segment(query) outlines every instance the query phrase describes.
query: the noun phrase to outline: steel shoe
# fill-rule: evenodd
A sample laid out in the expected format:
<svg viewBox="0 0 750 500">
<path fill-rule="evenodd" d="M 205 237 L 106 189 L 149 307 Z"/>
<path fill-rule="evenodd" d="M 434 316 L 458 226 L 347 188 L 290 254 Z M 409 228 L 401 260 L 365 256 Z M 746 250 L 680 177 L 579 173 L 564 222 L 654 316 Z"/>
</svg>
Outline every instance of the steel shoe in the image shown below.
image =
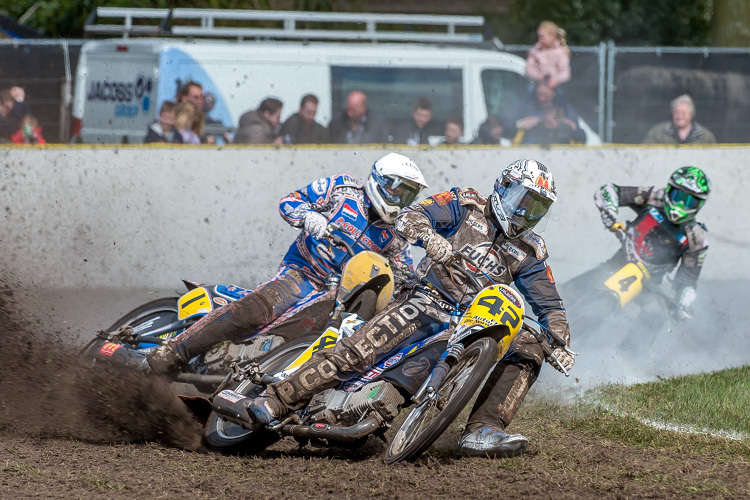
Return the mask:
<svg viewBox="0 0 750 500">
<path fill-rule="evenodd" d="M 520 455 L 525 451 L 528 445 L 528 439 L 524 436 L 520 434 L 507 434 L 502 426 L 486 424 L 469 424 L 459 440 L 459 450 L 464 454 L 470 456 L 485 456 L 499 458 L 506 458 Z"/>
</svg>

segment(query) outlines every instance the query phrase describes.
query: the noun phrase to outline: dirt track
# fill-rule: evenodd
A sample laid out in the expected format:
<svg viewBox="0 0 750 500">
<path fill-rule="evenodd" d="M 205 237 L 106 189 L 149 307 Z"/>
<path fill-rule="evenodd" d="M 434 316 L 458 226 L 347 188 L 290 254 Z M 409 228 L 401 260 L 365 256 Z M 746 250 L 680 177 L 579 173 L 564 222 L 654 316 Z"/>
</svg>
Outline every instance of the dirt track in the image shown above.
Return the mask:
<svg viewBox="0 0 750 500">
<path fill-rule="evenodd" d="M 75 350 L 42 324 L 19 324 L 12 314 L 14 297 L 3 293 L 0 306 L 0 498 L 280 498 L 485 498 L 535 496 L 546 498 L 750 498 L 750 446 L 703 437 L 672 439 L 667 433 L 638 429 L 647 438 L 631 441 L 630 436 L 607 433 L 607 415 L 578 416 L 542 402 L 539 395 L 526 402 L 511 430 L 525 434 L 532 440 L 529 452 L 521 458 L 507 460 L 471 459 L 455 456 L 458 423 L 437 443 L 433 451 L 415 463 L 386 467 L 379 458 L 384 447 L 375 439 L 359 452 L 298 449 L 289 438 L 273 447 L 260 457 L 225 456 L 200 452 L 200 428 L 164 382 L 117 370 L 93 376 L 86 366 L 76 361 Z"/>
</svg>

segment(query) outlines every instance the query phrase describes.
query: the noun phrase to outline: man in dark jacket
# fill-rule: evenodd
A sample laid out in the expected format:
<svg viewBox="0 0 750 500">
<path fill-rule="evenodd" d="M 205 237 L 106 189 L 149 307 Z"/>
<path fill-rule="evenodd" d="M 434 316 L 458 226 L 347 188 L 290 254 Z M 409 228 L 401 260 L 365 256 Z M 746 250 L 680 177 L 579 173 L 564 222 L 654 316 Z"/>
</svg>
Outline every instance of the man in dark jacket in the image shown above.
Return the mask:
<svg viewBox="0 0 750 500">
<path fill-rule="evenodd" d="M 412 110 L 411 118 L 403 121 L 396 125 L 393 131 L 391 141 L 396 144 L 404 144 L 412 146 L 428 144 L 428 139 L 429 135 L 440 135 L 441 130 L 434 130 L 434 122 L 432 122 L 433 110 L 432 102 L 428 98 L 423 96 L 418 99 Z"/>
<path fill-rule="evenodd" d="M 266 395 L 244 403 L 250 418 L 258 425 L 265 425 L 305 403 L 316 393 L 365 370 L 397 350 L 448 328 L 451 314 L 457 312 L 453 304 L 468 305 L 479 291 L 472 283 L 444 265 L 457 253 L 467 258 L 460 263 L 484 286 L 492 283 L 514 284 L 523 294 L 541 323 L 565 341 L 569 343 L 569 329 L 563 305 L 546 262 L 547 252 L 543 239 L 531 231 L 544 216 L 557 196 L 553 179 L 546 166 L 532 160 L 518 160 L 504 169 L 496 181 L 493 193 L 487 200 L 472 188 L 456 188 L 432 196 L 401 211 L 396 219 L 395 232 L 411 243 L 424 247 L 426 254 L 416 272 L 417 280 L 427 286 L 414 286 L 349 337 L 338 342 L 335 347 L 319 351 L 296 371 L 283 380 L 268 387 Z M 465 454 L 481 456 L 509 456 L 521 454 L 529 442 L 523 435 L 504 433 L 538 374 L 545 356 L 536 338 L 522 330 L 513 342 L 510 355 L 496 364 L 479 395 L 458 445 Z M 574 363 L 574 356 L 561 345 L 551 352 L 561 363 L 557 370 L 570 369 Z"/>
<path fill-rule="evenodd" d="M 234 143 L 243 144 L 281 144 L 282 138 L 276 134 L 276 130 L 280 122 L 280 117 L 282 109 L 282 103 L 279 99 L 271 98 L 267 98 L 262 101 L 258 109 L 246 112 L 240 117 L 239 124 L 235 137 Z"/>
<path fill-rule="evenodd" d="M 315 121 L 315 116 L 317 112 L 319 102 L 317 97 L 312 94 L 306 94 L 301 101 L 299 111 L 286 120 L 282 126 L 279 135 L 282 137 L 285 144 L 321 144 L 329 142 L 329 134 L 327 129 L 322 125 Z"/>
<path fill-rule="evenodd" d="M 348 144 L 388 143 L 388 127 L 383 117 L 373 111 L 368 107 L 366 95 L 362 91 L 355 90 L 350 92 L 347 98 L 346 110 L 331 120 L 328 128 L 332 143 Z"/>
</svg>

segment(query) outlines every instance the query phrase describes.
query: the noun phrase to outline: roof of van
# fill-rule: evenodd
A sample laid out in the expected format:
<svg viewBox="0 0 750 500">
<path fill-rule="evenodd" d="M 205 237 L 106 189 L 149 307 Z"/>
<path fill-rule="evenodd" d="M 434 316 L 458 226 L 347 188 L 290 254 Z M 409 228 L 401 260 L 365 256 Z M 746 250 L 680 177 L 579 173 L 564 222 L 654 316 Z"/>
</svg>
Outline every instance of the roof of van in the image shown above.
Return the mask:
<svg viewBox="0 0 750 500">
<path fill-rule="evenodd" d="M 112 39 L 88 41 L 83 44 L 82 51 L 125 51 L 158 53 L 165 49 L 174 48 L 188 49 L 192 52 L 201 51 L 209 54 L 219 51 L 223 53 L 248 54 L 248 50 L 252 49 L 253 58 L 262 59 L 287 55 L 293 55 L 300 59 L 300 53 L 307 53 L 322 56 L 347 56 L 356 55 L 367 56 L 370 63 L 374 57 L 386 60 L 402 57 L 438 58 L 443 62 L 448 56 L 456 60 L 487 60 L 502 61 L 512 65 L 525 65 L 524 59 L 513 54 L 487 48 L 419 43 L 348 43 L 281 41 L 220 41 L 203 39 L 188 41 L 178 41 L 170 39 L 155 39 Z"/>
</svg>

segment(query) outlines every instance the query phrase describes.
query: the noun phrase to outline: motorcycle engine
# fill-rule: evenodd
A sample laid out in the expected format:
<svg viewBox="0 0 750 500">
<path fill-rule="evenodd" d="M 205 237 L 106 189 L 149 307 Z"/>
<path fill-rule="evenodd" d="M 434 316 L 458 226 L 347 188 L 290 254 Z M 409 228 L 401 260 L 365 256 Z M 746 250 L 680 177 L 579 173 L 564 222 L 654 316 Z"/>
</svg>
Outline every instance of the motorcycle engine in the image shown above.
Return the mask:
<svg viewBox="0 0 750 500">
<path fill-rule="evenodd" d="M 341 425 L 350 426 L 356 424 L 367 414 L 373 411 L 380 415 L 383 420 L 389 421 L 396 417 L 405 400 L 397 389 L 387 381 L 377 381 L 365 385 L 357 391 L 349 392 L 341 390 L 331 389 L 322 392 L 313 397 L 309 404 L 308 409 L 312 422 L 317 423 L 327 423 L 333 425 Z"/>
</svg>

